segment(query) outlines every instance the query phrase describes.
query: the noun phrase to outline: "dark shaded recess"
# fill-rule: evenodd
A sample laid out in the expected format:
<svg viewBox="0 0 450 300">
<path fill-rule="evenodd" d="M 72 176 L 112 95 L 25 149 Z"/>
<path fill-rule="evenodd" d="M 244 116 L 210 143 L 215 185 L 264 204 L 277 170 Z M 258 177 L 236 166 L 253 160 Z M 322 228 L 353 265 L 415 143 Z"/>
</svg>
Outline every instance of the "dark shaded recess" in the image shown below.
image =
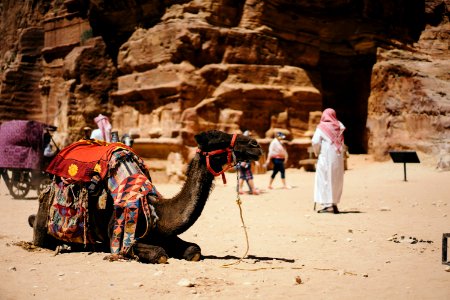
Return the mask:
<svg viewBox="0 0 450 300">
<path fill-rule="evenodd" d="M 345 140 L 351 153 L 367 153 L 368 146 L 366 128 L 368 101 L 370 93 L 372 68 L 376 61 L 375 51 L 370 54 L 358 55 L 345 57 L 334 53 L 320 52 L 319 70 L 321 74 L 323 98 L 323 108 L 331 107 L 335 109 L 339 118 L 347 128 L 345 132 Z M 390 44 L 389 39 L 396 39 L 405 44 L 411 43 L 418 40 L 422 31 L 425 27 L 425 0 L 398 0 L 389 2 L 361 1 L 358 7 L 362 14 L 364 22 L 372 22 L 382 24 L 385 29 L 381 34 L 386 38 L 386 45 Z M 383 40 L 377 40 L 378 43 L 383 44 Z"/>
<path fill-rule="evenodd" d="M 217 10 L 212 11 L 211 16 L 206 19 L 211 25 L 227 27 L 234 27 L 238 26 L 241 20 L 245 3 L 245 0 L 217 0 Z"/>
<path fill-rule="evenodd" d="M 69 13 L 77 12 L 82 18 L 86 18 L 89 7 L 90 1 L 88 0 L 64 0 L 64 5 Z"/>
<path fill-rule="evenodd" d="M 91 4 L 88 13 L 88 18 L 93 31 L 93 36 L 102 36 L 107 46 L 106 52 L 110 55 L 117 64 L 117 57 L 120 46 L 125 43 L 137 28 L 149 28 L 157 24 L 165 12 L 166 7 L 163 1 L 129 1 L 120 0 L 116 1 L 104 1 L 101 6 L 95 6 Z"/>
<path fill-rule="evenodd" d="M 299 2 L 294 0 L 295 1 L 281 1 L 278 3 L 271 2 L 266 4 L 267 9 L 274 9 L 282 15 L 291 14 L 295 14 L 299 17 L 313 17 L 322 18 L 325 16 L 332 19 L 336 18 L 340 19 L 344 17 L 359 16 L 364 6 L 364 0 L 351 0 L 350 2 L 334 1 L 330 1 L 326 4 L 322 3 L 323 1 L 315 2 L 317 1 L 303 1 Z"/>
<path fill-rule="evenodd" d="M 405 43 L 412 43 L 418 40 L 422 31 L 425 27 L 425 0 L 403 0 L 381 1 L 359 0 L 364 2 L 362 14 L 365 22 L 371 22 L 382 23 L 386 29 L 386 35 L 391 38 L 397 39 Z"/>
<path fill-rule="evenodd" d="M 450 18 L 450 10 L 449 12 L 450 6 L 448 9 L 446 6 L 445 2 L 443 1 L 437 5 L 433 7 L 428 6 L 431 4 L 427 3 L 427 4 L 425 16 L 425 20 L 427 24 L 429 24 L 433 26 L 437 26 L 441 23 L 442 23 L 445 18 L 445 17 Z M 431 3 L 434 4 L 434 2 Z"/>
<path fill-rule="evenodd" d="M 320 56 L 319 69 L 321 73 L 323 98 L 323 109 L 330 107 L 336 110 L 338 119 L 346 126 L 345 137 L 345 143 L 349 148 L 349 152 L 356 154 L 367 153 L 368 145 L 367 146 L 366 127 L 368 100 L 370 93 L 372 68 L 376 61 L 376 53 L 349 57 L 340 56 L 336 54 L 323 52 Z"/>
</svg>

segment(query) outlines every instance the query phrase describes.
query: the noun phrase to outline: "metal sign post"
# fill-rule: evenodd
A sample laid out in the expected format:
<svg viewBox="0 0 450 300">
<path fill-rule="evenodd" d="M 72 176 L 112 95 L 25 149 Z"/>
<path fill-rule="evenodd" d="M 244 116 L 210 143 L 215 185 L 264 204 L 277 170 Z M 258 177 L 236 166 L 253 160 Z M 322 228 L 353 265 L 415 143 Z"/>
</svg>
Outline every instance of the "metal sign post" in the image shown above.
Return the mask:
<svg viewBox="0 0 450 300">
<path fill-rule="evenodd" d="M 404 181 L 407 181 L 406 170 L 406 163 L 420 163 L 420 161 L 415 151 L 389 151 L 389 153 L 394 163 L 403 163 L 404 165 Z"/>
</svg>

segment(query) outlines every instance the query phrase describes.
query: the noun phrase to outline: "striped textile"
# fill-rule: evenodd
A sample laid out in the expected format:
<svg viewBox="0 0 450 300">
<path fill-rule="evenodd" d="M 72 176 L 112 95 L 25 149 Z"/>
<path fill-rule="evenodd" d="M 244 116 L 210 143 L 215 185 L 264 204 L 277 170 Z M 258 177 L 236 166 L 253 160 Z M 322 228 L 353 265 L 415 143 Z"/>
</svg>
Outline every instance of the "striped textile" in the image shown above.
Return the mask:
<svg viewBox="0 0 450 300">
<path fill-rule="evenodd" d="M 111 254 L 118 254 L 127 255 L 133 244 L 141 237 L 136 237 L 135 234 L 139 210 L 141 207 L 147 223 L 147 228 L 146 233 L 158 219 L 153 206 L 148 202 L 148 197 L 157 197 L 158 193 L 146 174 L 148 172 L 140 158 L 130 151 L 124 150 L 113 152 L 109 165 L 109 175 L 107 178 L 109 192 L 114 200 L 114 208 L 115 220 L 112 239 L 111 240 Z"/>
</svg>

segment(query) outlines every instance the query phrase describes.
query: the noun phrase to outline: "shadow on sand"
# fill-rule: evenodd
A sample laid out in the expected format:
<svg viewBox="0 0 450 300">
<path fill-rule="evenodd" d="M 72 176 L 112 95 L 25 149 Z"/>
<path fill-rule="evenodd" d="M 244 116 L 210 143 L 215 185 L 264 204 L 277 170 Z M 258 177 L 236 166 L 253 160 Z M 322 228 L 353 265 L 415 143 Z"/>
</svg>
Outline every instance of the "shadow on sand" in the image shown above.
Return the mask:
<svg viewBox="0 0 450 300">
<path fill-rule="evenodd" d="M 365 213 L 365 212 L 357 210 L 339 210 L 339 213 L 337 214 L 354 214 Z M 335 214 L 332 212 L 322 212 L 324 213 L 319 213 L 320 214 Z M 314 212 L 318 213 L 318 212 L 318 210 L 314 210 Z"/>
<path fill-rule="evenodd" d="M 262 257 L 253 255 L 249 255 L 244 258 L 246 259 L 252 259 L 256 261 L 280 261 L 288 263 L 295 263 L 294 259 L 281 258 L 267 257 Z M 232 255 L 220 256 L 208 255 L 204 255 L 203 258 L 204 260 L 208 259 L 215 260 L 237 260 L 241 258 Z"/>
<path fill-rule="evenodd" d="M 365 213 L 363 212 L 358 210 L 354 210 L 342 211 L 342 210 L 338 213 L 341 214 L 352 214 Z"/>
<path fill-rule="evenodd" d="M 20 200 L 18 201 L 23 200 L 37 200 L 38 198 L 38 196 L 26 196 L 28 197 L 20 198 L 12 198 L 15 200 Z"/>
</svg>

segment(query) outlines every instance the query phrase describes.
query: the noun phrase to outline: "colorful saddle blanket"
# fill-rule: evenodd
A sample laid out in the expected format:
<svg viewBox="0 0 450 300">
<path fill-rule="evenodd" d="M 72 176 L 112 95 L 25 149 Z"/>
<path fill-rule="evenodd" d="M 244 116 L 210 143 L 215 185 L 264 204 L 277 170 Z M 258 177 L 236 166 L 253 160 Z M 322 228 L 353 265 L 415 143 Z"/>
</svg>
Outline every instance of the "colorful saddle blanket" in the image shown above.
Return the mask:
<svg viewBox="0 0 450 300">
<path fill-rule="evenodd" d="M 63 149 L 53 160 L 46 171 L 64 178 L 70 184 L 61 190 L 67 190 L 69 186 L 74 184 L 83 187 L 96 180 L 104 180 L 107 185 L 107 191 L 114 201 L 114 216 L 115 220 L 113 234 L 110 245 L 112 254 L 128 254 L 132 246 L 140 237 L 135 236 L 137 223 L 140 209 L 142 210 L 147 228 L 145 235 L 158 219 L 150 200 L 151 197 L 155 202 L 159 195 L 151 181 L 150 175 L 141 158 L 134 153 L 132 149 L 120 143 L 106 143 L 94 140 L 82 140 Z M 87 218 L 87 197 L 72 210 L 66 208 L 72 207 L 74 202 L 67 193 L 56 193 L 51 210 L 52 215 L 49 221 L 49 232 L 57 238 L 71 242 L 86 243 L 91 242 L 89 232 Z M 75 237 L 74 232 L 76 232 L 76 238 L 69 240 L 69 235 Z"/>
<path fill-rule="evenodd" d="M 148 230 L 155 224 L 158 219 L 154 208 L 148 200 L 152 199 L 154 200 L 160 196 L 151 182 L 147 170 L 144 166 L 143 162 L 138 156 L 134 155 L 127 151 L 115 151 L 112 156 L 109 164 L 112 171 L 107 180 L 109 193 L 114 200 L 115 220 L 113 234 L 111 241 L 111 254 L 128 254 L 132 246 L 141 237 L 136 237 L 135 234 L 138 217 L 139 209 L 142 209 L 146 224 L 147 231 L 141 236 L 145 236 Z"/>
<path fill-rule="evenodd" d="M 103 180 L 108 171 L 108 164 L 113 152 L 122 149 L 130 151 L 134 154 L 133 150 L 129 147 L 121 143 L 108 143 L 97 140 L 81 140 L 66 147 L 59 152 L 49 165 L 46 171 L 49 173 L 65 178 L 69 178 L 75 181 L 90 182 L 92 177 L 97 172 Z"/>
<path fill-rule="evenodd" d="M 87 189 L 82 186 L 74 184 L 64 185 L 63 182 L 57 183 L 53 182 L 48 192 L 52 193 L 51 198 L 54 201 L 50 207 L 48 223 L 48 233 L 58 239 L 68 242 L 85 244 L 94 242 L 88 230 L 88 196 Z"/>
</svg>

